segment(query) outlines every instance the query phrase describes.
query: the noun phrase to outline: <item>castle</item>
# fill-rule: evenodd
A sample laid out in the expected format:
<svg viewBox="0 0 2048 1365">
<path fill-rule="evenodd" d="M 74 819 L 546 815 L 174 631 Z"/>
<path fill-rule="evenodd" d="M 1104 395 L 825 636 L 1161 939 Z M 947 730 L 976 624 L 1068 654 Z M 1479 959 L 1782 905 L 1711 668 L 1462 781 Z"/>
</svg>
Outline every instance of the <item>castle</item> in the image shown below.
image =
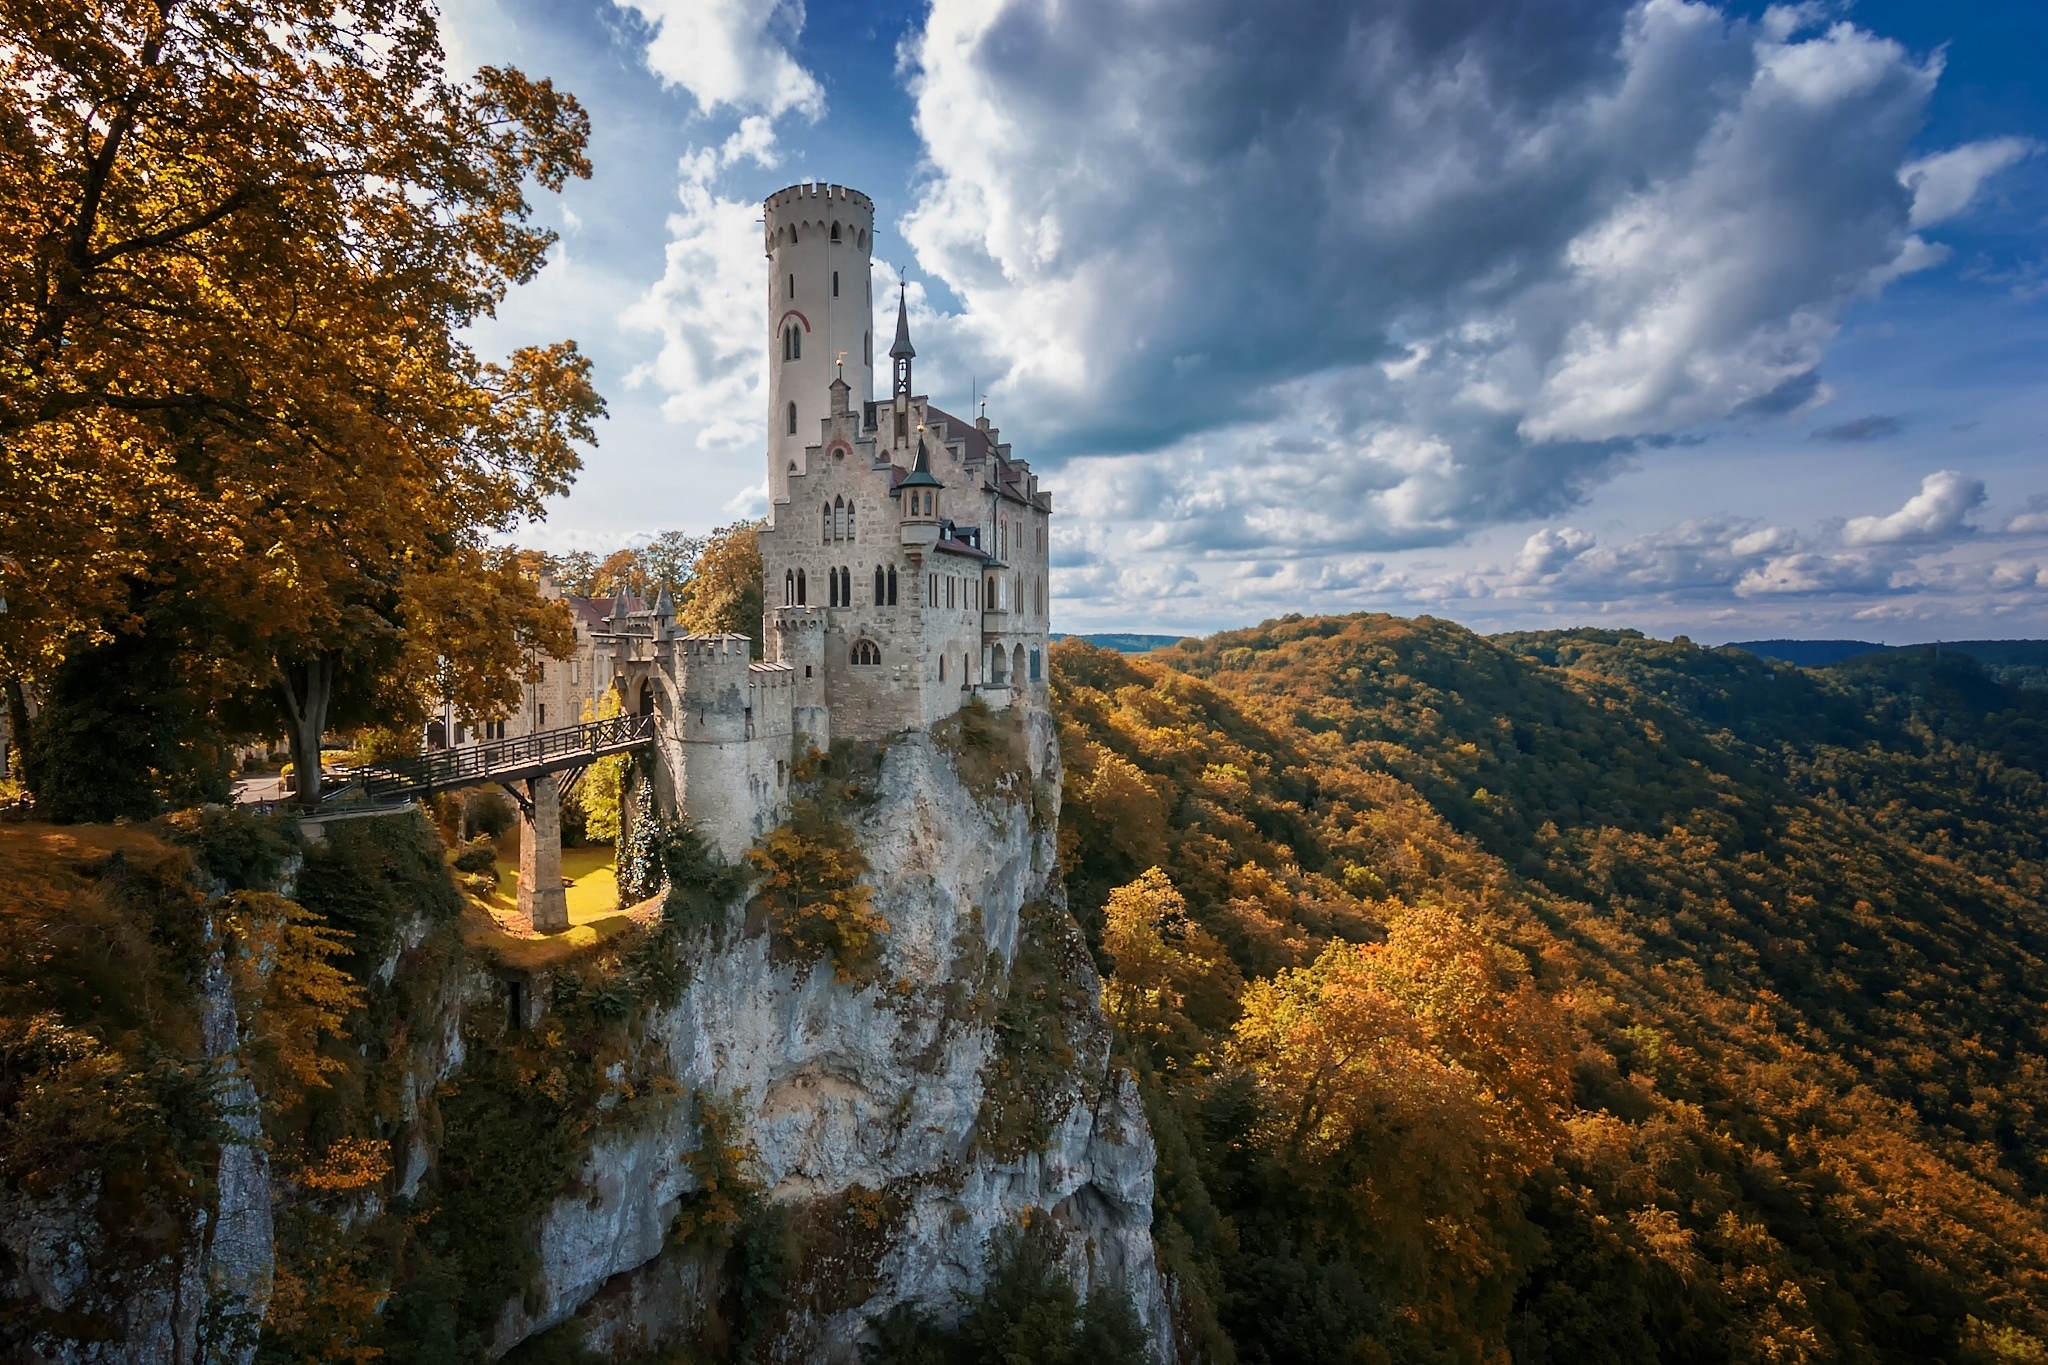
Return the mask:
<svg viewBox="0 0 2048 1365">
<path fill-rule="evenodd" d="M 871 262 L 874 206 L 864 194 L 836 185 L 806 184 L 784 189 L 766 199 L 769 519 L 758 537 L 765 579 L 764 660 L 752 661 L 743 636 L 695 636 L 679 630 L 667 592 L 652 604 L 628 597 L 568 599 L 577 625 L 578 654 L 543 669 L 510 733 L 575 723 L 585 702 L 615 687 L 629 710 L 658 717 L 657 797 L 733 858 L 783 819 L 792 760 L 806 748 L 930 728 L 976 697 L 995 709 L 1045 707 L 1050 497 L 984 418 L 963 422 L 913 391 L 914 348 L 901 295 L 888 352 L 890 393 L 876 400 Z"/>
</svg>

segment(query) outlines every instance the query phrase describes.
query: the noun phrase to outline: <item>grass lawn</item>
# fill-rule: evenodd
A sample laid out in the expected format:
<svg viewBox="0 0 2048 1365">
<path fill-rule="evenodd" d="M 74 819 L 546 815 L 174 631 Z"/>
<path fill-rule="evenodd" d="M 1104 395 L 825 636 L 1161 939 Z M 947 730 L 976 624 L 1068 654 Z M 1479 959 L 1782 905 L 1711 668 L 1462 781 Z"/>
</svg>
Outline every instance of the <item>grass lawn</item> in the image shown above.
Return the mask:
<svg viewBox="0 0 2048 1365">
<path fill-rule="evenodd" d="M 644 920 L 657 902 L 651 900 L 623 911 L 618 905 L 614 850 L 608 847 L 564 848 L 563 875 L 570 883 L 565 889 L 571 927 L 567 932 L 531 938 L 521 931 L 525 922 L 517 919 L 518 866 L 515 846 L 513 859 L 500 858 L 496 865 L 496 887 L 486 896 L 469 898 L 481 913 L 470 916 L 464 937 L 475 946 L 487 947 L 511 966 L 538 967 L 567 958 L 617 935 L 637 920 Z"/>
</svg>

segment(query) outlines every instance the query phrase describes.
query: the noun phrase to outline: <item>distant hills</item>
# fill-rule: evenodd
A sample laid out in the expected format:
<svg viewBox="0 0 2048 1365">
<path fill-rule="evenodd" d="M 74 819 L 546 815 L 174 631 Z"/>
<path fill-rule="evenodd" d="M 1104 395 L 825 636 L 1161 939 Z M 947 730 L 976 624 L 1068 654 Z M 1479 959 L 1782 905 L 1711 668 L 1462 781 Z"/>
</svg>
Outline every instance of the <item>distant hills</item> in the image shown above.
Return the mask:
<svg viewBox="0 0 2048 1365">
<path fill-rule="evenodd" d="M 1051 640 L 1078 639 L 1099 647 L 1126 654 L 1141 654 L 1172 645 L 1187 637 L 1172 635 L 1122 633 L 1074 634 L 1053 633 Z"/>
<path fill-rule="evenodd" d="M 1982 664 L 1998 680 L 2010 686 L 2048 689 L 2048 640 L 1978 640 L 1904 646 L 1894 646 L 1859 640 L 1806 640 L 1774 639 L 1730 643 L 1727 647 L 1744 650 L 1761 657 L 1803 667 L 1823 667 L 1870 655 L 1919 651 L 1967 655 Z"/>
</svg>

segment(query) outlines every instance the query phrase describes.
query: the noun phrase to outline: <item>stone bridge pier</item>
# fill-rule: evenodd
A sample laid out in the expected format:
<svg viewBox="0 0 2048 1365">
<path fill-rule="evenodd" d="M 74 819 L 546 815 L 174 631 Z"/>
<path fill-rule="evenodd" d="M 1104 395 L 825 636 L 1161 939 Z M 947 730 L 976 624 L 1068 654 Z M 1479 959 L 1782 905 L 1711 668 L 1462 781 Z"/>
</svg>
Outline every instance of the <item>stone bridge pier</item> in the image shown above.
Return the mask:
<svg viewBox="0 0 2048 1365">
<path fill-rule="evenodd" d="M 520 796 L 520 853 L 518 909 L 528 916 L 533 930 L 545 933 L 564 932 L 570 928 L 562 870 L 560 793 L 556 777 L 551 773 L 517 780 L 516 794 Z"/>
</svg>

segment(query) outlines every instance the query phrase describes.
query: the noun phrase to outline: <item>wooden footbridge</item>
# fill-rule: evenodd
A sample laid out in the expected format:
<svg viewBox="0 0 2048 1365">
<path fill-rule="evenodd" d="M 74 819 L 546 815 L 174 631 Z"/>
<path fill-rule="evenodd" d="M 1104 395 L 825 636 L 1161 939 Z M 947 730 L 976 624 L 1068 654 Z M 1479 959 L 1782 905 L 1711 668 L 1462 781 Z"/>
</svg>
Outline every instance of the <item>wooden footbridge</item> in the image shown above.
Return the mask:
<svg viewBox="0 0 2048 1365">
<path fill-rule="evenodd" d="M 440 792 L 491 784 L 502 786 L 518 804 L 521 818 L 519 905 L 539 932 L 561 932 L 570 928 L 561 877 L 560 802 L 597 760 L 652 745 L 657 736 L 652 715 L 622 715 L 595 721 L 355 767 L 334 775 L 334 786 L 321 805 L 359 799 L 382 805 L 421 798 Z"/>
<path fill-rule="evenodd" d="M 493 783 L 505 786 L 524 807 L 526 799 L 515 785 L 543 776 L 555 776 L 562 791 L 570 789 L 595 760 L 649 745 L 655 739 L 654 716 L 622 715 L 592 722 L 388 760 L 337 773 L 337 796 L 351 789 L 378 803 L 419 798 L 439 792 Z"/>
</svg>

